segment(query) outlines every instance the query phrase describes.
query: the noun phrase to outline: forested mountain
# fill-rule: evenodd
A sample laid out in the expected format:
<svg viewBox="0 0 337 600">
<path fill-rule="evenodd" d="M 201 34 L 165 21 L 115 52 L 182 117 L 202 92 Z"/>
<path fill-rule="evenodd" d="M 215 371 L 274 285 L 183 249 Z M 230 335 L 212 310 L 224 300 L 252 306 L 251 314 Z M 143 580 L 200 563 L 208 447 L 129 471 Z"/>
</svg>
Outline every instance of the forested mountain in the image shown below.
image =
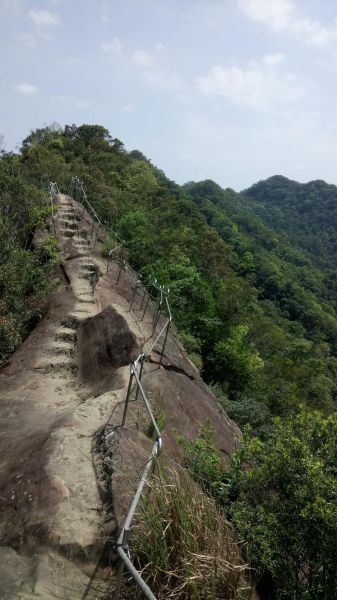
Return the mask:
<svg viewBox="0 0 337 600">
<path fill-rule="evenodd" d="M 255 214 L 259 215 L 265 222 L 279 232 L 286 233 L 291 241 L 296 245 L 308 251 L 312 257 L 314 263 L 330 269 L 336 268 L 337 264 L 337 187 L 320 180 L 312 181 L 306 184 L 301 184 L 281 176 L 273 176 L 266 180 L 258 182 L 250 188 L 242 192 Z"/>
<path fill-rule="evenodd" d="M 205 427 L 196 443 L 189 446 L 194 475 L 207 481 L 206 492 L 213 495 L 235 524 L 241 538 L 248 541 L 248 557 L 258 575 L 271 574 L 279 589 L 277 598 L 335 598 L 337 571 L 332 549 L 336 530 L 336 480 L 335 473 L 337 378 L 337 207 L 337 188 L 320 181 L 302 185 L 277 175 L 239 194 L 208 180 L 179 187 L 137 150 L 128 153 L 121 142 L 100 125 L 53 126 L 33 131 L 24 141 L 19 153 L 0 153 L 0 364 L 5 362 L 42 315 L 49 290 L 58 283 L 53 275 L 58 258 L 56 240 L 51 233 L 40 239 L 38 231 L 50 213 L 47 190 L 49 181 L 57 181 L 62 191 L 67 191 L 71 176 L 82 178 L 88 197 L 102 220 L 124 239 L 128 259 L 144 278 L 151 276 L 170 287 L 173 317 L 180 339 L 227 412 L 241 426 L 250 425 L 256 437 L 234 458 L 230 475 L 223 472 L 219 456 L 213 453 L 210 430 Z M 318 544 L 312 548 L 312 514 L 315 521 Z M 244 460 L 255 467 L 248 472 L 241 468 Z M 303 567 L 315 576 L 297 576 Z M 105 250 L 115 246 L 111 239 Z"/>
<path fill-rule="evenodd" d="M 255 293 L 254 311 L 250 309 L 247 324 L 249 328 L 247 339 L 252 341 L 264 363 L 264 368 L 253 375 L 244 389 L 243 395 L 249 396 L 245 403 L 251 410 L 256 400 L 263 402 L 273 414 L 285 414 L 302 401 L 313 407 L 324 407 L 329 410 L 334 410 L 337 329 L 335 312 L 336 298 L 331 271 L 318 268 L 311 254 L 292 242 L 286 234 L 275 229 L 259 216 L 243 196 L 230 190 L 224 190 L 211 181 L 187 184 L 185 188 L 201 212 L 235 253 L 237 260 L 234 270 L 249 287 L 251 294 Z M 236 395 L 230 410 L 235 411 L 242 408 L 243 399 L 242 392 Z M 260 405 L 258 415 L 263 410 Z"/>
<path fill-rule="evenodd" d="M 84 125 L 60 127 L 54 126 L 33 132 L 25 139 L 19 155 L 1 153 L 1 226 L 3 231 L 1 300 L 2 304 L 1 343 L 2 360 L 6 359 L 41 311 L 36 304 L 37 295 L 46 288 L 45 272 L 52 243 L 37 255 L 33 235 L 41 217 L 49 212 L 46 202 L 48 180 L 57 180 L 62 189 L 66 189 L 71 176 L 76 174 L 83 179 L 88 195 L 101 217 L 125 239 L 130 261 L 146 276 L 153 275 L 161 282 L 170 286 L 175 322 L 183 342 L 230 414 L 242 426 L 249 422 L 260 435 L 268 431 L 271 416 L 289 414 L 301 404 L 331 412 L 336 403 L 337 343 L 336 292 L 333 271 L 318 264 L 332 251 L 332 244 L 325 246 L 326 255 L 305 249 L 298 232 L 302 207 L 307 206 L 302 188 L 308 189 L 311 208 L 306 219 L 308 232 L 316 214 L 321 213 L 320 223 L 333 222 L 330 208 L 335 188 L 319 182 L 306 187 L 278 177 L 259 184 L 242 194 L 223 189 L 210 180 L 181 187 L 170 180 L 138 151 L 126 152 L 121 141 L 111 137 L 108 131 L 99 126 Z M 279 219 L 266 214 L 267 197 Z M 323 189 L 324 200 L 317 196 L 316 203 L 312 189 Z M 291 205 L 296 218 L 290 220 Z M 289 225 L 282 228 L 281 221 Z"/>
</svg>

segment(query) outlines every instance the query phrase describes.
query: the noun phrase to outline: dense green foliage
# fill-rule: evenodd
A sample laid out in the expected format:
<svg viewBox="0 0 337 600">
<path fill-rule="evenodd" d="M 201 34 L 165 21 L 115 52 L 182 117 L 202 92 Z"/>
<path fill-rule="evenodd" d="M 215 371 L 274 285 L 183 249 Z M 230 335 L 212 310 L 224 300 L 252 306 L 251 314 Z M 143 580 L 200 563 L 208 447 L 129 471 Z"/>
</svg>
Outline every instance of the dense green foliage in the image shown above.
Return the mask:
<svg viewBox="0 0 337 600">
<path fill-rule="evenodd" d="M 248 544 L 248 555 L 250 562 L 259 575 L 270 573 L 277 587 L 277 598 L 287 600 L 291 598 L 295 600 L 332 600 L 335 596 L 337 585 L 336 537 L 337 533 L 337 480 L 336 476 L 337 454 L 337 419 L 335 415 L 325 419 L 317 411 L 300 413 L 294 418 L 283 421 L 277 418 L 274 431 L 266 443 L 254 438 L 247 444 L 245 458 L 251 468 L 243 471 L 238 486 L 238 496 L 232 508 L 232 518 L 239 534 Z"/>
<path fill-rule="evenodd" d="M 324 266 L 330 269 L 335 269 L 337 265 L 337 187 L 318 180 L 303 184 L 293 181 L 281 176 L 273 176 L 265 181 L 259 182 L 242 193 L 254 211 L 258 215 L 277 232 L 285 233 L 293 243 L 307 251 L 311 256 L 314 262 L 320 266 Z"/>
<path fill-rule="evenodd" d="M 40 188 L 31 183 L 20 168 L 20 158 L 11 154 L 1 153 L 0 158 L 0 234 L 1 238 L 0 255 L 0 365 L 8 358 L 25 336 L 40 318 L 44 303 L 45 294 L 49 287 L 49 268 L 57 255 L 55 240 L 51 235 L 47 236 L 37 244 L 34 238 L 34 232 L 45 223 L 46 217 L 49 213 L 46 190 L 42 192 Z"/>
<path fill-rule="evenodd" d="M 336 386 L 336 376 L 337 324 L 335 308 L 336 296 L 332 285 L 328 286 L 327 281 L 332 275 L 318 266 L 309 252 L 289 240 L 285 232 L 276 231 L 258 216 L 251 205 L 245 198 L 231 190 L 223 190 L 210 180 L 196 184 L 189 184 L 185 187 L 209 224 L 213 226 L 235 253 L 237 258 L 236 272 L 249 286 L 247 295 L 250 300 L 249 313 L 245 314 L 239 308 L 234 317 L 241 324 L 232 326 L 228 333 L 233 337 L 233 326 L 242 328 L 236 334 L 233 349 L 229 358 L 233 368 L 236 362 L 235 382 L 243 374 L 249 375 L 242 389 L 234 392 L 229 385 L 228 379 L 222 387 L 224 392 L 227 388 L 229 398 L 224 398 L 226 409 L 242 424 L 248 421 L 262 433 L 268 414 L 286 415 L 302 402 L 311 407 L 318 407 L 328 411 L 335 410 Z M 234 358 L 235 346 L 239 354 L 239 361 Z M 244 348 L 240 346 L 245 331 Z M 228 357 L 228 337 L 225 343 Z M 214 380 L 221 381 L 219 377 L 213 376 Z M 250 356 L 246 356 L 250 344 Z"/>
<path fill-rule="evenodd" d="M 337 562 L 335 548 L 337 532 L 337 480 L 336 476 L 337 452 L 337 415 L 325 418 L 317 411 L 301 411 L 294 417 L 275 420 L 275 427 L 268 440 L 264 442 L 246 432 L 241 446 L 231 458 L 228 466 L 221 460 L 214 445 L 212 428 L 208 422 L 202 426 L 198 437 L 192 442 L 183 439 L 182 443 L 188 451 L 189 459 L 187 465 L 190 472 L 206 492 L 216 500 L 220 511 L 225 513 L 235 526 L 238 538 L 243 543 L 243 553 L 252 567 L 252 576 L 257 584 L 261 577 L 273 582 L 276 591 L 270 596 L 286 600 L 334 600 L 337 587 Z"/>
</svg>

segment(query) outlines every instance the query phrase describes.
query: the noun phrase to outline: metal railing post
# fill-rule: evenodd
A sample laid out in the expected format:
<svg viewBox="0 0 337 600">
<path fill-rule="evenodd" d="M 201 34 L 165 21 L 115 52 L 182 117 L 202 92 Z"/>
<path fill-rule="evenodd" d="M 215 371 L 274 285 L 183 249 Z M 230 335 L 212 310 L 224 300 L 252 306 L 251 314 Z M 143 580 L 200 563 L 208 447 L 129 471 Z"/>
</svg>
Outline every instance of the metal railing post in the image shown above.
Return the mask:
<svg viewBox="0 0 337 600">
<path fill-rule="evenodd" d="M 122 421 L 122 425 L 120 426 L 124 427 L 125 425 L 128 407 L 130 395 L 131 395 L 131 391 L 132 383 L 134 375 L 133 369 L 134 369 L 133 363 L 131 363 L 130 368 L 130 375 L 127 393 L 124 409 Z"/>
<path fill-rule="evenodd" d="M 93 232 L 95 223 L 94 218 L 93 220 L 92 229 L 91 230 L 90 239 L 92 239 Z"/>
<path fill-rule="evenodd" d="M 137 294 L 137 287 L 138 289 L 141 285 L 141 283 L 140 281 L 136 281 L 135 287 L 134 287 L 132 295 L 130 300 L 129 311 L 130 312 L 132 308 L 134 302 Z"/>
<path fill-rule="evenodd" d="M 137 284 L 136 284 L 133 290 L 131 298 L 130 297 L 129 307 L 128 311 L 130 312 L 132 308 L 133 303 L 136 295 L 137 288 Z"/>
<path fill-rule="evenodd" d="M 120 599 L 120 595 L 122 584 L 123 575 L 124 567 L 124 562 L 120 558 L 120 562 L 118 570 L 116 586 L 114 594 L 114 600 L 118 600 Z M 128 529 L 124 529 L 123 534 L 122 546 L 126 548 L 128 547 L 128 541 L 130 532 Z"/>
<path fill-rule="evenodd" d="M 93 249 L 95 249 L 98 236 L 99 228 L 98 224 L 97 227 L 95 239 L 93 247 Z"/>
<path fill-rule="evenodd" d="M 116 281 L 116 285 L 118 285 L 119 280 L 120 280 L 122 268 L 123 267 L 123 263 L 121 262 L 120 261 L 120 266 L 118 276 Z"/>
<path fill-rule="evenodd" d="M 153 336 L 155 332 L 155 331 L 157 327 L 158 321 L 159 323 L 160 315 L 161 315 L 160 308 L 157 312 L 156 318 L 154 323 L 153 326 Z"/>
<path fill-rule="evenodd" d="M 160 308 L 160 304 L 161 304 L 159 300 L 158 299 L 156 310 L 155 310 L 152 322 L 153 324 L 156 321 L 157 315 L 159 312 Z"/>
<path fill-rule="evenodd" d="M 140 370 L 138 378 L 140 382 L 142 377 L 143 372 L 144 364 L 146 356 L 145 358 L 145 355 L 141 361 Z M 137 384 L 135 400 L 136 402 L 138 399 L 139 389 L 139 385 Z"/>
<path fill-rule="evenodd" d="M 163 357 L 166 345 L 168 334 L 171 323 L 170 319 L 169 319 L 166 330 L 165 335 L 165 336 L 162 348 L 159 365 L 160 367 L 162 364 Z"/>
<path fill-rule="evenodd" d="M 141 311 L 143 307 L 144 302 L 147 291 L 145 287 L 144 292 L 141 304 L 139 310 Z"/>
<path fill-rule="evenodd" d="M 141 320 L 142 322 L 143 320 L 147 310 L 148 305 L 150 301 L 150 295 L 148 292 L 148 297 L 146 302 L 145 305 L 145 306 Z"/>
</svg>

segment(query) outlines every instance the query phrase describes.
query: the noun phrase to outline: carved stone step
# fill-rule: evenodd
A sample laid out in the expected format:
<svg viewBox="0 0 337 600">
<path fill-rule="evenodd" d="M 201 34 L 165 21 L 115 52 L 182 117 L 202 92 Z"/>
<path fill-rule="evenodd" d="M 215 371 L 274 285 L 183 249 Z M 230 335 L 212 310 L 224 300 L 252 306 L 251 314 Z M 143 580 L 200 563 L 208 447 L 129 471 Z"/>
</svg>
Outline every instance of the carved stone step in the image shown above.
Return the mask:
<svg viewBox="0 0 337 600">
<path fill-rule="evenodd" d="M 50 354 L 53 355 L 63 355 L 67 356 L 72 357 L 74 356 L 75 352 L 74 344 L 70 342 L 64 341 L 58 341 L 60 342 L 56 342 L 51 346 L 50 350 Z"/>
<path fill-rule="evenodd" d="M 68 327 L 63 327 L 58 329 L 54 337 L 55 341 L 62 341 L 75 342 L 77 337 L 75 329 Z"/>
<path fill-rule="evenodd" d="M 64 371 L 69 371 L 73 373 L 77 373 L 78 368 L 76 364 L 69 358 L 59 355 L 61 356 L 56 356 L 37 363 L 33 368 L 38 371 L 44 374 L 56 373 Z"/>
</svg>

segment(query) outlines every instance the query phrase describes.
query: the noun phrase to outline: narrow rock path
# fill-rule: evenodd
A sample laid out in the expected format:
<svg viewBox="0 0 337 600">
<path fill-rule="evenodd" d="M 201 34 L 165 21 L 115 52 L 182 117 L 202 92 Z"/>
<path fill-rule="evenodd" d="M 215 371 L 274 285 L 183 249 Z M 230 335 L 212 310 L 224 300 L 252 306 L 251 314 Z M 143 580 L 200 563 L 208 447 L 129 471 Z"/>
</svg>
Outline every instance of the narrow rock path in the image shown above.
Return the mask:
<svg viewBox="0 0 337 600">
<path fill-rule="evenodd" d="M 129 379 L 129 364 L 141 351 L 151 348 L 153 309 L 143 318 L 140 298 L 129 311 L 129 300 L 134 279 L 130 272 L 122 273 L 117 286 L 118 268 L 113 264 L 109 270 L 101 255 L 105 232 L 95 230 L 91 216 L 71 197 L 60 194 L 54 221 L 63 259 L 60 269 L 61 284 L 50 297 L 48 313 L 0 373 L 0 600 L 101 600 L 104 578 L 111 579 L 111 572 L 100 559 L 107 540 L 111 539 L 129 507 L 130 499 L 152 444 L 138 424 L 138 404 L 134 402 L 124 430 L 119 430 Z M 163 436 L 166 455 L 175 459 L 183 453 L 177 441 L 176 431 L 192 439 L 196 436 L 201 422 L 208 418 L 214 423 L 218 445 L 228 455 L 235 449 L 240 432 L 225 414 L 174 337 L 168 335 L 163 367 L 159 368 L 158 349 L 154 353 L 144 372 L 142 381 L 149 399 L 163 408 L 168 417 Z M 111 458 L 115 451 L 116 432 L 121 432 L 123 440 L 111 466 Z"/>
<path fill-rule="evenodd" d="M 62 598 L 98 598 L 97 584 L 89 584 L 103 543 L 100 539 L 100 529 L 104 517 L 92 457 L 93 434 L 107 419 L 114 405 L 123 399 L 127 382 L 127 367 L 118 368 L 114 390 L 95 399 L 79 373 L 78 334 L 81 324 L 101 312 L 100 300 L 95 296 L 95 285 L 101 274 L 99 254 L 94 254 L 90 240 L 91 220 L 70 197 L 58 195 L 59 208 L 54 219 L 63 257 L 63 268 L 67 281 L 52 297 L 48 314 L 27 339 L 6 367 L 0 370 L 0 419 L 1 423 L 0 452 L 0 600 L 21 600 Z"/>
</svg>

